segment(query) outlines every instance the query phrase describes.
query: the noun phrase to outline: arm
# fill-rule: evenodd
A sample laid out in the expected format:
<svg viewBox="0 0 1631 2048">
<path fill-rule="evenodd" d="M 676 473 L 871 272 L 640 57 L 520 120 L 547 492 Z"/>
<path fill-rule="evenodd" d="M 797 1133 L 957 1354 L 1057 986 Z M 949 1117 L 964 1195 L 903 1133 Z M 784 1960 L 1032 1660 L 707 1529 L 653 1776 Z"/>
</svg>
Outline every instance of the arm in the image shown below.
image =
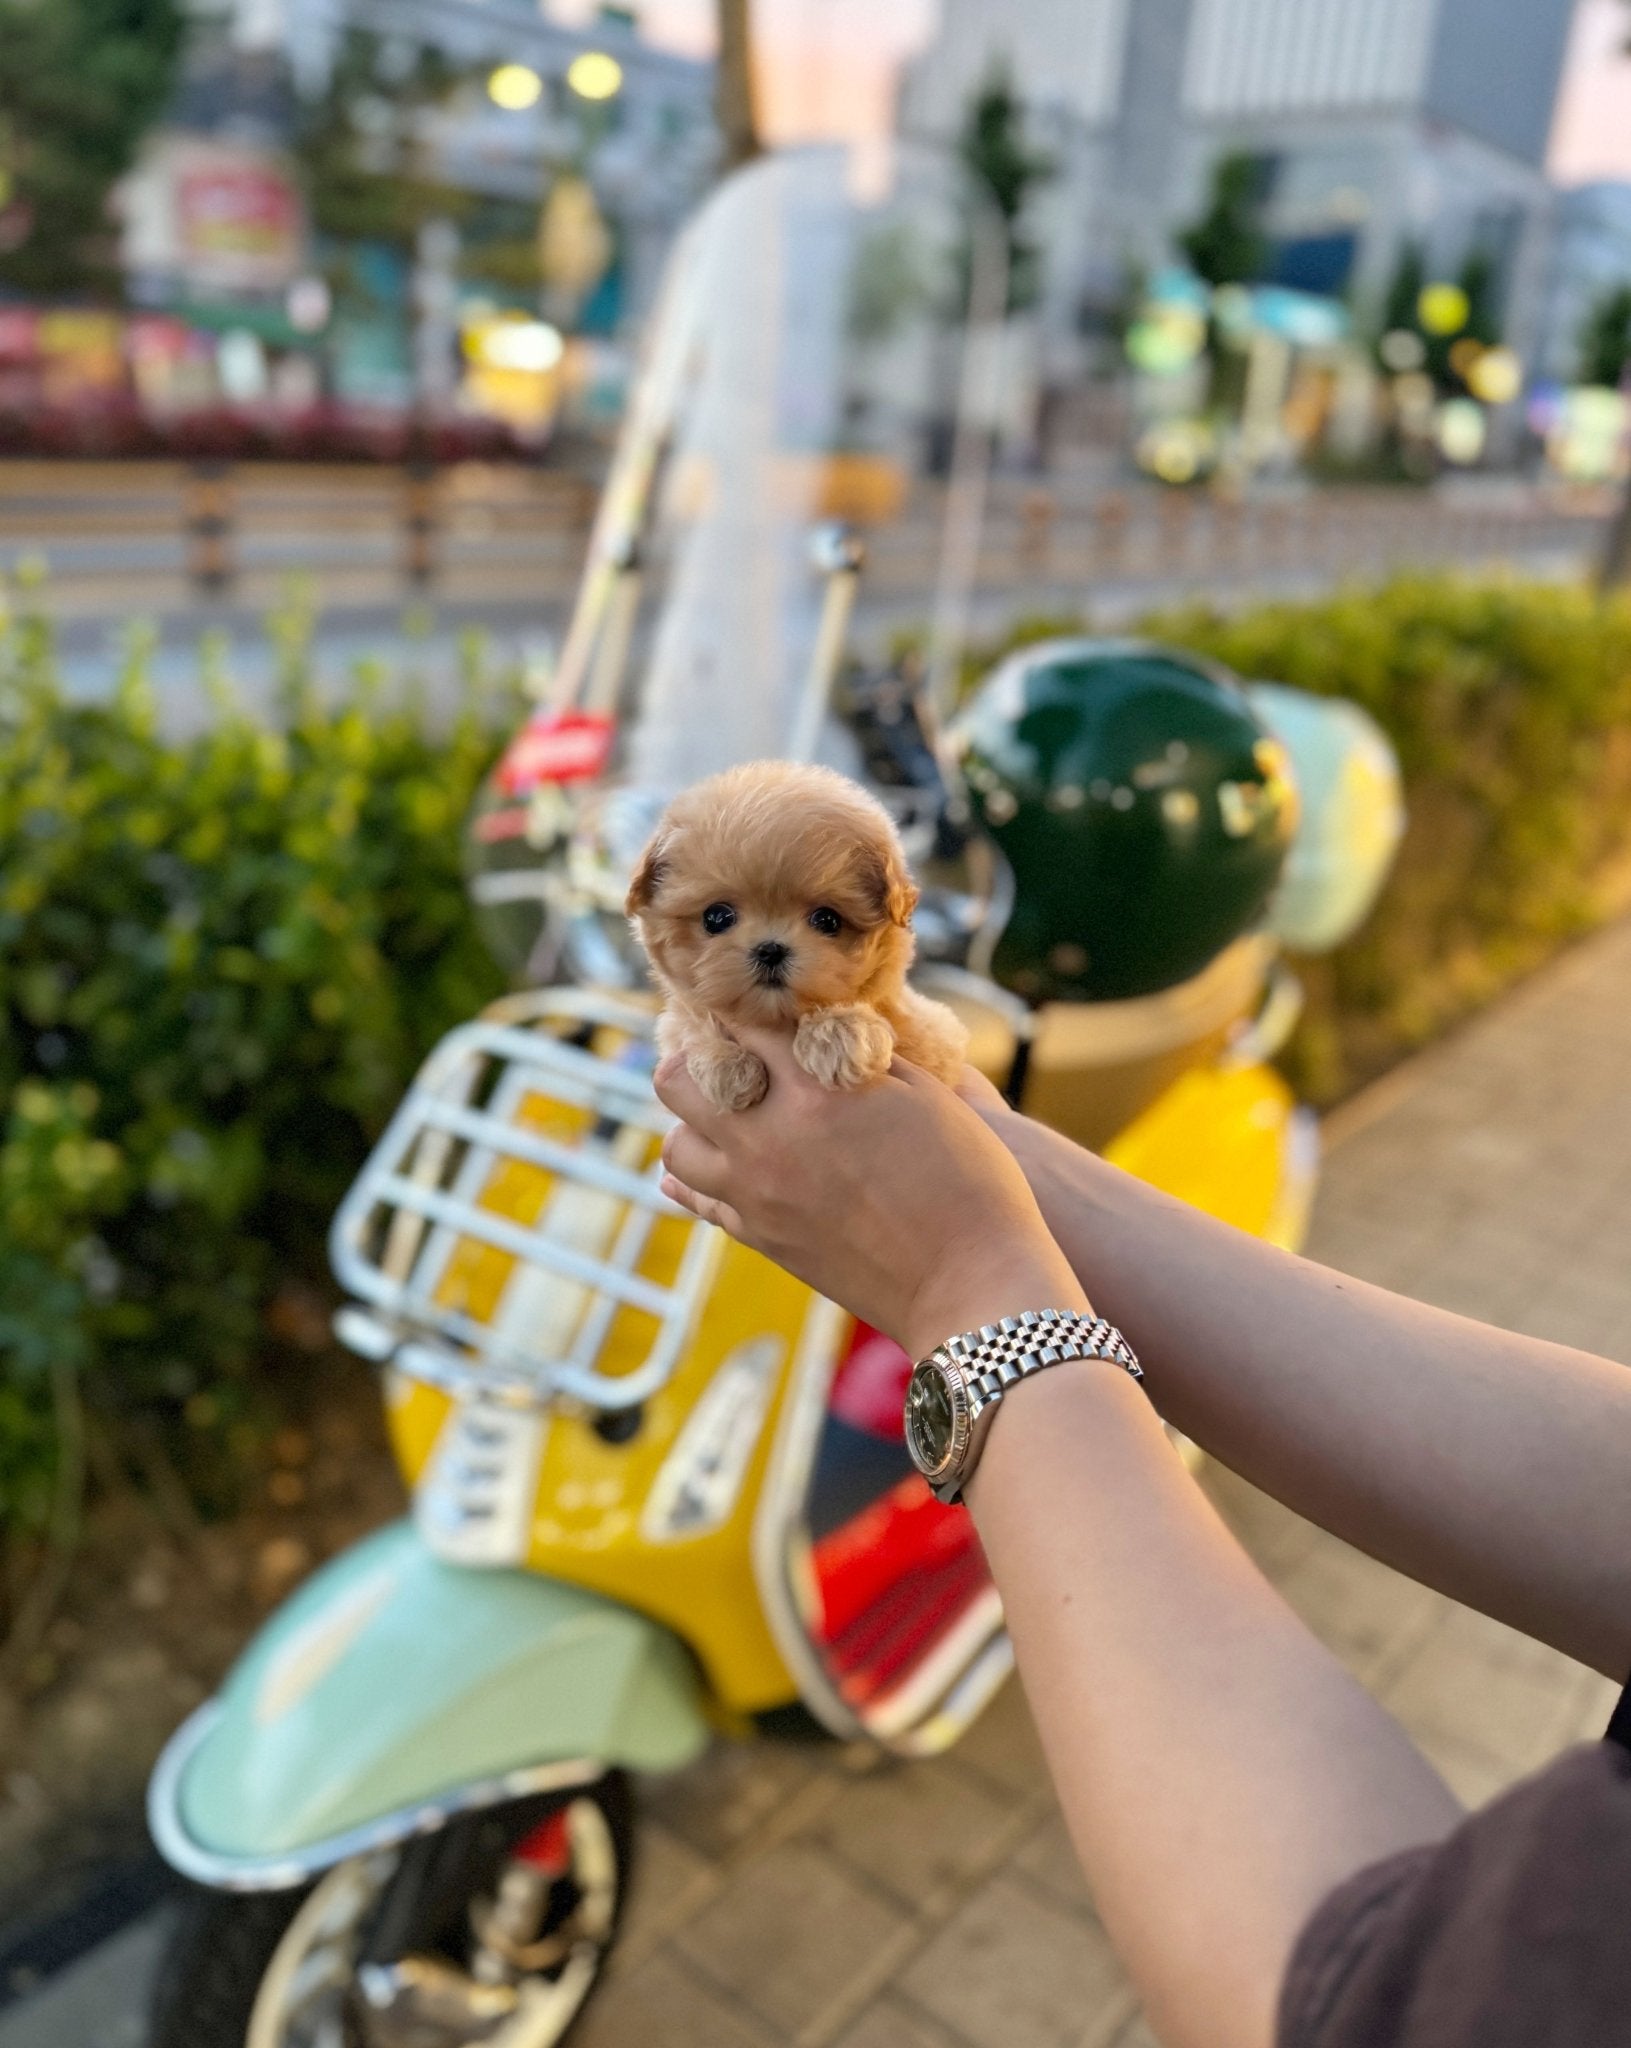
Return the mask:
<svg viewBox="0 0 1631 2048">
<path fill-rule="evenodd" d="M 1504 1332 L 1407 1300 L 1263 1244 L 1155 1191 L 971 1088 L 971 1096 L 1022 1165 L 1052 1232 L 1080 1280 L 1136 1347 L 1163 1415 L 1244 1477 L 1373 1556 L 1623 1681 L 1631 1659 L 1631 1370 L 1562 1346 Z"/>
<path fill-rule="evenodd" d="M 1277 1992 L 1299 1930 L 1335 1883 L 1392 1850 L 1445 1836 L 1460 1817 L 1453 1800 L 1398 1727 L 1306 1632 L 1235 1544 L 1174 1455 L 1144 1393 L 1114 1367 L 1088 1363 L 1050 1369 L 1015 1389 L 996 1416 L 968 1498 L 1007 1610 L 1021 1672 L 1073 1837 L 1103 1914 L 1165 2039 L 1176 2048 L 1271 2048 Z M 771 1071 L 766 1103 L 736 1117 L 712 1112 L 679 1062 L 664 1062 L 658 1092 L 685 1121 L 668 1139 L 669 1193 L 800 1274 L 920 1355 L 954 1332 L 1028 1307 L 1088 1305 L 1012 1160 L 968 1108 L 928 1078 L 905 1071 L 861 1092 L 824 1092 L 795 1067 L 783 1042 L 744 1033 Z"/>
</svg>

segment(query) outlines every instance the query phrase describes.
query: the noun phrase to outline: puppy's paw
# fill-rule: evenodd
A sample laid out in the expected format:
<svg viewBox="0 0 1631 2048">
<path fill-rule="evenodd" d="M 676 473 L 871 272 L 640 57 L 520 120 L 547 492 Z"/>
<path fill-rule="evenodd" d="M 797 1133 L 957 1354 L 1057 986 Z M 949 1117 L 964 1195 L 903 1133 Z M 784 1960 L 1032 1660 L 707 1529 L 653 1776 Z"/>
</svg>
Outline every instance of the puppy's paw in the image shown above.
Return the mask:
<svg viewBox="0 0 1631 2048">
<path fill-rule="evenodd" d="M 768 1085 L 768 1072 L 763 1062 L 756 1054 L 740 1046 L 728 1045 L 719 1048 L 693 1049 L 688 1054 L 689 1069 L 699 1088 L 715 1108 L 728 1112 L 737 1112 L 753 1107 L 763 1099 Z"/>
<path fill-rule="evenodd" d="M 803 1070 L 823 1086 L 836 1089 L 858 1087 L 880 1078 L 888 1069 L 894 1050 L 893 1034 L 880 1013 L 864 1005 L 842 1005 L 809 1012 L 798 1023 L 793 1042 L 794 1057 Z"/>
</svg>

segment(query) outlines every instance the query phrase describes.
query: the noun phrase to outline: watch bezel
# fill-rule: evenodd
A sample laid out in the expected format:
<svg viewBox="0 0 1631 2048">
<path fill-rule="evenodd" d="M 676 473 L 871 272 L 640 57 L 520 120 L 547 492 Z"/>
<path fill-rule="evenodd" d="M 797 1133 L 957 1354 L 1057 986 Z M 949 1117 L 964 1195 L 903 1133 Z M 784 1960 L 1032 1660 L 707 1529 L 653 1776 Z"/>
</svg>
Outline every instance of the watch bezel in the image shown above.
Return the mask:
<svg viewBox="0 0 1631 2048">
<path fill-rule="evenodd" d="M 963 1467 L 972 1437 L 973 1406 L 967 1382 L 960 1368 L 938 1352 L 916 1363 L 907 1385 L 908 1417 L 904 1432 L 909 1455 L 919 1472 L 937 1492 L 956 1480 Z M 944 1457 L 934 1466 L 926 1462 L 910 1419 L 911 1392 L 920 1375 L 935 1374 L 946 1391 L 952 1412 L 950 1445 Z"/>
</svg>

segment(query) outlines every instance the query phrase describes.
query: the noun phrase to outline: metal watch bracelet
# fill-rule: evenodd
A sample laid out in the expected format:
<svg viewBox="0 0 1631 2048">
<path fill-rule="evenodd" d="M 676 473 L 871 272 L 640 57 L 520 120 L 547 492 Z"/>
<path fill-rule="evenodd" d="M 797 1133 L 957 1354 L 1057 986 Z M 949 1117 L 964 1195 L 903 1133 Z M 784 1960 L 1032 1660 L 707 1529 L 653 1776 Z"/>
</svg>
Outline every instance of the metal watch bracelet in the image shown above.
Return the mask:
<svg viewBox="0 0 1631 2048">
<path fill-rule="evenodd" d="M 1075 1359 L 1102 1359 L 1141 1381 L 1144 1373 L 1123 1335 L 1106 1320 L 1076 1311 L 1031 1310 L 949 1338 L 915 1366 L 906 1395 L 905 1432 L 908 1451 L 939 1500 L 957 1502 L 978 1461 L 992 1412 L 1010 1385 L 1050 1366 Z"/>
</svg>

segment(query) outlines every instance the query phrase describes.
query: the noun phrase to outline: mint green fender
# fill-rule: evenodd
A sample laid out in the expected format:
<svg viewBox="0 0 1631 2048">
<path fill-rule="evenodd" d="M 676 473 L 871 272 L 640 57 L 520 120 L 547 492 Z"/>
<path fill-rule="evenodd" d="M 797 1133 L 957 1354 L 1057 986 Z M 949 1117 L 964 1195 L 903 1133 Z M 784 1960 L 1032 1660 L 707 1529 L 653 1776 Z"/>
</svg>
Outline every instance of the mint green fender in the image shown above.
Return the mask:
<svg viewBox="0 0 1631 2048">
<path fill-rule="evenodd" d="M 207 1884 L 248 1889 L 286 1887 L 337 1860 L 439 1825 L 458 1810 L 588 1780 L 610 1765 L 666 1770 L 692 1760 L 708 1740 L 699 1679 L 681 1642 L 655 1623 L 586 1590 L 519 1571 L 463 1568 L 436 1560 L 407 1522 L 380 1531 L 323 1567 L 271 1619 L 231 1671 L 219 1695 L 177 1732 L 153 1776 L 148 1811 L 159 1848 L 177 1868 Z"/>
</svg>

